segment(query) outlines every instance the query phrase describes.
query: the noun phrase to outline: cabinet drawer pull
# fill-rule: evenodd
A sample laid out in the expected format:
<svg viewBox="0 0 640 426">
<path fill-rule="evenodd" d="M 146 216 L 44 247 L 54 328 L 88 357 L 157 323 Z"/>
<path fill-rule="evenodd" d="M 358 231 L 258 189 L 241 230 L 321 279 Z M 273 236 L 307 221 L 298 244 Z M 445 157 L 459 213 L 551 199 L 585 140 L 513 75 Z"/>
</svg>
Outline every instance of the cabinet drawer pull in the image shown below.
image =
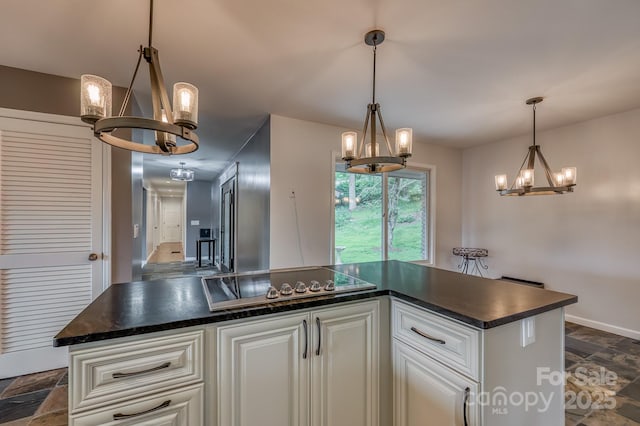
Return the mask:
<svg viewBox="0 0 640 426">
<path fill-rule="evenodd" d="M 466 386 L 464 393 L 463 410 L 463 414 L 464 426 L 468 426 L 467 415 L 467 406 L 470 392 L 470 388 Z"/>
<path fill-rule="evenodd" d="M 169 406 L 171 402 L 171 400 L 167 400 L 155 407 L 147 410 L 136 413 L 130 414 L 117 413 L 113 415 L 113 420 L 116 421 L 134 417 L 139 416 L 153 412 Z"/>
<path fill-rule="evenodd" d="M 412 331 L 421 336 L 425 338 L 443 345 L 446 344 L 445 340 L 433 337 L 421 331 L 414 327 L 411 327 L 411 331 Z"/>
<path fill-rule="evenodd" d="M 316 317 L 316 322 L 318 333 L 318 345 L 316 351 L 316 355 L 318 356 L 320 355 L 321 345 L 321 323 L 319 317 Z"/>
<path fill-rule="evenodd" d="M 140 375 L 155 371 L 156 371 L 170 367 L 171 363 L 172 362 L 166 362 L 158 366 L 144 370 L 134 372 L 126 373 L 122 373 L 117 372 L 112 374 L 113 379 L 123 378 Z"/>
<path fill-rule="evenodd" d="M 308 336 L 307 321 L 305 320 L 303 320 L 304 336 L 305 344 L 304 346 L 303 359 L 306 359 L 308 354 Z"/>
</svg>

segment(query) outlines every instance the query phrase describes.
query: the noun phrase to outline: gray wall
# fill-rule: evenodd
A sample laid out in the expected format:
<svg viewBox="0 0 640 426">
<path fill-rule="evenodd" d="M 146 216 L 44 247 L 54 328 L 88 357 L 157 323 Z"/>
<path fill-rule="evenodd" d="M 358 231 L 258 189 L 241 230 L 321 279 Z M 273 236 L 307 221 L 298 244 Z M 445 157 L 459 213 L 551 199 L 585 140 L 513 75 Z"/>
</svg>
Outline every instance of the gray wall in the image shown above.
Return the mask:
<svg viewBox="0 0 640 426">
<path fill-rule="evenodd" d="M 80 109 L 79 95 L 80 83 L 78 79 L 69 78 L 8 67 L 0 65 L 0 107 L 14 109 L 78 117 Z M 131 152 L 113 148 L 112 153 L 112 197 L 111 214 L 112 218 L 111 239 L 112 282 L 131 281 L 132 249 L 131 245 L 132 229 L 131 204 Z M 113 86 L 113 105 L 116 110 L 121 103 L 126 89 Z M 127 138 L 127 131 L 119 134 Z"/>
<path fill-rule="evenodd" d="M 252 137 L 233 160 L 239 163 L 237 179 L 237 223 L 236 272 L 269 269 L 270 231 L 270 221 L 269 217 L 270 203 L 270 117 L 265 123 Z"/>
<path fill-rule="evenodd" d="M 144 193 L 143 182 L 143 153 L 131 152 L 131 189 L 132 251 L 131 268 L 132 266 L 132 280 L 141 280 L 142 276 L 142 261 L 146 259 L 145 253 L 146 247 L 145 243 L 146 237 L 145 230 L 143 226 L 144 222 L 143 209 L 143 197 Z M 142 140 L 141 130 L 135 130 L 133 135 L 134 140 Z M 138 225 L 138 236 L 134 238 L 133 227 Z"/>
<path fill-rule="evenodd" d="M 213 219 L 211 200 L 211 190 L 212 182 L 208 181 L 193 181 L 187 183 L 186 230 L 185 257 L 196 257 L 196 241 L 200 238 L 199 231 L 201 228 L 212 229 Z M 191 225 L 192 220 L 199 220 L 199 225 Z M 203 253 L 207 253 L 207 248 L 203 245 Z"/>
</svg>

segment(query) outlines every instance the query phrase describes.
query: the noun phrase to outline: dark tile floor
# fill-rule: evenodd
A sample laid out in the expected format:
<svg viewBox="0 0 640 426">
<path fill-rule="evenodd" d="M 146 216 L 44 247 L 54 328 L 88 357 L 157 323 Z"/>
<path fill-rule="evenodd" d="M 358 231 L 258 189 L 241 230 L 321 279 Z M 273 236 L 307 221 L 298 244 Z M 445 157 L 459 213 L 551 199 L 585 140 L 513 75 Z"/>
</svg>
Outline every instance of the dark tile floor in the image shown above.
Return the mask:
<svg viewBox="0 0 640 426">
<path fill-rule="evenodd" d="M 571 323 L 565 323 L 565 368 L 567 372 L 565 424 L 567 426 L 631 426 L 640 425 L 640 341 L 635 340 Z"/>
<path fill-rule="evenodd" d="M 0 379 L 0 423 L 4 426 L 34 426 L 38 425 L 57 426 L 67 425 L 67 368 L 21 376 L 16 378 Z"/>
<path fill-rule="evenodd" d="M 567 394 L 567 403 L 574 406 L 566 409 L 565 426 L 640 426 L 640 341 L 635 340 L 570 323 L 566 323 L 565 365 L 568 375 L 566 388 Z M 0 426 L 61 426 L 67 424 L 67 379 L 66 368 L 7 379 L 0 379 Z M 584 377 L 592 377 L 593 372 L 597 373 L 597 380 L 583 380 Z M 595 408 L 593 403 L 599 401 L 603 404 L 603 408 Z M 602 377 L 608 378 L 604 384 Z"/>
<path fill-rule="evenodd" d="M 172 278 L 184 276 L 209 276 L 220 272 L 216 266 L 211 264 L 211 260 L 205 262 L 203 258 L 202 267 L 198 267 L 196 260 L 191 261 L 162 263 L 148 263 L 143 266 L 142 271 L 142 276 L 141 280 L 145 281 L 157 279 Z"/>
</svg>

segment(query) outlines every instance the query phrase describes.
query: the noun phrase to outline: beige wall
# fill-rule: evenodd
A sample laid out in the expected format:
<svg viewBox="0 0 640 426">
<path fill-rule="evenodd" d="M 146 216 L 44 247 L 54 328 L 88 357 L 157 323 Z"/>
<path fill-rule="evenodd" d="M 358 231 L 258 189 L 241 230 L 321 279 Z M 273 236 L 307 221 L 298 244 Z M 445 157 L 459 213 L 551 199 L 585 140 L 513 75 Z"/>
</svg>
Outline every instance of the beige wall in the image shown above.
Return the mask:
<svg viewBox="0 0 640 426">
<path fill-rule="evenodd" d="M 333 206 L 332 152 L 340 150 L 341 133 L 346 129 L 333 126 L 272 115 L 271 122 L 271 189 L 270 212 L 270 264 L 272 268 L 307 265 L 321 265 L 330 263 L 332 241 L 332 230 L 331 213 Z M 452 247 L 459 245 L 461 240 L 461 151 L 427 144 L 420 141 L 414 141 L 414 155 L 411 162 L 436 166 L 436 235 L 435 254 L 436 266 L 449 269 L 455 268 L 455 259 L 450 255 Z M 302 255 L 298 247 L 295 209 L 297 209 Z M 295 199 L 290 196 L 295 191 Z"/>
<path fill-rule="evenodd" d="M 465 150 L 463 154 L 463 245 L 488 248 L 491 276 L 507 275 L 543 282 L 548 288 L 578 295 L 580 301 L 567 309 L 568 314 L 578 317 L 572 319 L 599 328 L 640 338 L 640 315 L 636 306 L 640 296 L 640 271 L 636 260 L 640 247 L 640 139 L 640 109 L 538 133 L 538 141 L 552 169 L 572 165 L 577 167 L 578 184 L 575 193 L 555 196 L 521 197 L 500 197 L 494 191 L 494 174 L 507 173 L 512 180 L 532 139 L 528 135 Z M 536 175 L 536 181 L 545 177 Z"/>
</svg>

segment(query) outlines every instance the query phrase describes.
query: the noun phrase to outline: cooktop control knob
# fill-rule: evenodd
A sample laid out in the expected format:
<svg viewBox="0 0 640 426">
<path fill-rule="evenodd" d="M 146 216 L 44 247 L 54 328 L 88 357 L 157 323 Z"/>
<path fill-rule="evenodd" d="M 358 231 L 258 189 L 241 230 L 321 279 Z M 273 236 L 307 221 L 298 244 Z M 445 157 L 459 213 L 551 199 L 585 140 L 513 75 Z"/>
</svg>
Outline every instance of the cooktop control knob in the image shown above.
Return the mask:
<svg viewBox="0 0 640 426">
<path fill-rule="evenodd" d="M 308 289 L 312 292 L 318 292 L 322 290 L 322 287 L 319 282 L 320 281 L 314 280 L 311 281 L 311 285 Z"/>
<path fill-rule="evenodd" d="M 325 283 L 326 283 L 325 288 L 324 286 L 325 291 L 334 291 L 335 289 L 335 284 L 333 280 L 326 280 Z"/>
<path fill-rule="evenodd" d="M 301 294 L 306 292 L 307 291 L 307 287 L 305 283 L 301 281 L 298 281 L 296 284 L 295 288 L 295 292 Z"/>
<path fill-rule="evenodd" d="M 291 295 L 293 292 L 293 290 L 290 284 L 286 283 L 283 283 L 280 289 L 280 294 L 286 296 Z"/>
<path fill-rule="evenodd" d="M 278 292 L 276 288 L 272 286 L 270 286 L 267 292 L 266 298 L 269 299 L 275 299 L 279 297 L 279 296 Z"/>
</svg>

